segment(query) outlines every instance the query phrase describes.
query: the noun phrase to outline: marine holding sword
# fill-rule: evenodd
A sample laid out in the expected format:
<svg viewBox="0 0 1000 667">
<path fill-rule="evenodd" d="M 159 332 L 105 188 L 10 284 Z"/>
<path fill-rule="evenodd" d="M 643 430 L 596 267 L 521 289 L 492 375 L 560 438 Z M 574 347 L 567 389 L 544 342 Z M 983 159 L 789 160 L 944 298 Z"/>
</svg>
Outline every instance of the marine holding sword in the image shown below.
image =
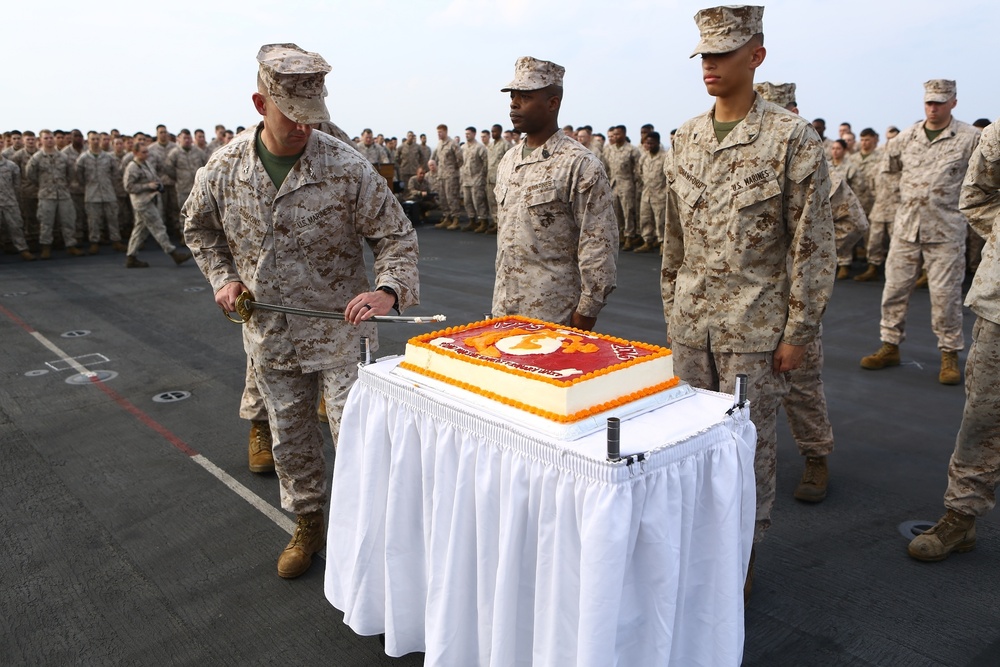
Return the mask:
<svg viewBox="0 0 1000 667">
<path fill-rule="evenodd" d="M 186 242 L 215 292 L 215 301 L 226 313 L 236 310 L 236 299 L 244 290 L 259 302 L 309 310 L 344 311 L 343 321 L 257 309 L 243 328 L 244 344 L 266 404 L 282 507 L 298 516 L 296 533 L 278 559 L 278 574 L 286 579 L 302 575 L 325 542 L 323 508 L 328 493 L 322 436 L 315 418 L 315 396 L 322 390 L 335 444 L 346 395 L 357 376 L 358 338 L 367 335 L 377 350 L 377 331 L 371 318 L 418 304 L 417 235 L 384 180 L 352 146 L 312 129 L 310 125 L 330 120 L 325 104 L 325 75 L 331 68 L 322 57 L 291 44 L 271 44 L 260 48 L 257 90 L 251 100 L 263 119 L 254 132 L 245 132 L 217 152 L 197 174 L 194 188 L 184 207 Z M 374 250 L 376 289 L 369 286 L 362 254 L 365 242 Z"/>
</svg>

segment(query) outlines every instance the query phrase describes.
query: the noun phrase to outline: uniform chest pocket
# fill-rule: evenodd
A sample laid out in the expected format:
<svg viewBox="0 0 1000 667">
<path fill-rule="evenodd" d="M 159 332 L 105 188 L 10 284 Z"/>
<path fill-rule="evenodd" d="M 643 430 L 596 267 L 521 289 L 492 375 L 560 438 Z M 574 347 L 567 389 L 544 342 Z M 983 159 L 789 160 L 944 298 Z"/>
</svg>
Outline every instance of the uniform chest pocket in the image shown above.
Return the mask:
<svg viewBox="0 0 1000 667">
<path fill-rule="evenodd" d="M 525 199 L 525 205 L 530 208 L 543 207 L 547 204 L 555 204 L 560 200 L 558 190 L 554 187 L 539 190 L 526 194 Z"/>
<path fill-rule="evenodd" d="M 770 179 L 741 190 L 733 195 L 733 201 L 735 208 L 742 209 L 767 200 L 781 194 L 781 189 L 776 180 Z"/>
<path fill-rule="evenodd" d="M 701 199 L 706 187 L 705 185 L 697 186 L 682 178 L 677 178 L 670 182 L 670 187 L 681 201 L 693 208 L 697 205 L 698 201 Z"/>
</svg>

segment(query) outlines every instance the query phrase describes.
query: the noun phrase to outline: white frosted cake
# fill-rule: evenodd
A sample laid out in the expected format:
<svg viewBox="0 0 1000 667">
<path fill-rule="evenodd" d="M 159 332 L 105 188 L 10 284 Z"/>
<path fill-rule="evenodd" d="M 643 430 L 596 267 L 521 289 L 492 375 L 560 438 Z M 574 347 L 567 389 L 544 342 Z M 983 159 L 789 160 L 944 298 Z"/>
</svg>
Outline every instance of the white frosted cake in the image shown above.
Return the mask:
<svg viewBox="0 0 1000 667">
<path fill-rule="evenodd" d="M 679 380 L 674 374 L 670 350 L 658 346 L 625 340 L 518 316 L 507 316 L 425 334 L 408 340 L 401 368 L 475 393 L 556 422 L 570 423 L 678 386 Z"/>
</svg>

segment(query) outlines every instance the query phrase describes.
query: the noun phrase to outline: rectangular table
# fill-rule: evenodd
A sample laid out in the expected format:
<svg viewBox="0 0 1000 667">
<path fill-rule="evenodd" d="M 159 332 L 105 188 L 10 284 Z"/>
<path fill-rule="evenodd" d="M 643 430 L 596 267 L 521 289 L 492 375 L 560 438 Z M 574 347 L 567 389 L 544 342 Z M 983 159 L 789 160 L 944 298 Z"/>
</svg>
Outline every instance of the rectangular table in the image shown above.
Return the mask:
<svg viewBox="0 0 1000 667">
<path fill-rule="evenodd" d="M 325 582 L 327 600 L 345 612 L 345 622 L 359 635 L 385 634 L 386 652 L 394 657 L 421 650 L 429 666 L 518 665 L 570 666 L 739 665 L 743 647 L 743 584 L 752 542 L 755 502 L 753 462 L 756 436 L 746 407 L 727 417 L 733 397 L 700 390 L 679 402 L 621 422 L 621 454 L 645 453 L 644 462 L 609 464 L 604 432 L 566 442 L 521 429 L 505 407 L 492 413 L 393 374 L 399 356 L 362 367 L 344 411 L 333 478 Z"/>
</svg>

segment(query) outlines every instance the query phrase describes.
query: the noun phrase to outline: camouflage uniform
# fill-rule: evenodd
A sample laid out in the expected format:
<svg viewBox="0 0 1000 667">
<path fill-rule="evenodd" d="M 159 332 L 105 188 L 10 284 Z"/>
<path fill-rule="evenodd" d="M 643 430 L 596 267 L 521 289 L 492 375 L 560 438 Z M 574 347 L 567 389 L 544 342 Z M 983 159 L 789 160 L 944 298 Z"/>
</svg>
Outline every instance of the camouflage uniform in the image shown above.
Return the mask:
<svg viewBox="0 0 1000 667">
<path fill-rule="evenodd" d="M 461 191 L 459 181 L 459 171 L 462 164 L 462 157 L 460 149 L 451 138 L 445 137 L 434 150 L 433 157 L 437 164 L 437 172 L 438 198 L 439 204 L 446 217 L 450 217 L 457 221 L 461 214 Z"/>
<path fill-rule="evenodd" d="M 521 148 L 508 151 L 499 163 L 495 193 L 498 203 L 498 243 L 492 313 L 496 316 L 517 314 L 568 325 L 575 310 L 584 317 L 597 317 L 616 283 L 617 230 L 613 215 L 611 189 L 599 160 L 589 151 L 557 130 L 545 143 L 523 157 Z"/>
<path fill-rule="evenodd" d="M 675 148 L 668 153 L 665 168 L 668 192 L 661 288 L 676 373 L 694 386 L 732 392 L 736 373 L 747 373 L 751 412 L 758 430 L 755 466 L 757 485 L 756 542 L 768 528 L 775 491 L 776 413 L 786 389 L 786 377 L 772 373 L 773 354 L 780 343 L 805 346 L 817 338 L 821 318 L 833 288 L 835 250 L 828 169 L 817 134 L 802 118 L 757 96 L 745 119 L 719 145 L 713 125 L 714 109 L 685 123 L 675 134 Z"/>
<path fill-rule="evenodd" d="M 84 199 L 88 223 L 88 239 L 93 244 L 99 243 L 101 239 L 102 224 L 107 226 L 108 238 L 113 242 L 121 242 L 118 205 L 115 183 L 122 183 L 122 176 L 114 156 L 106 152 L 94 153 L 86 149 L 77 160 L 76 167 L 77 180 L 81 183 L 84 189 Z"/>
<path fill-rule="evenodd" d="M 355 147 L 357 151 L 371 163 L 375 165 L 382 164 L 391 164 L 392 162 L 386 149 L 382 146 L 374 142 L 370 145 L 366 146 L 363 142 L 359 142 Z"/>
<path fill-rule="evenodd" d="M 868 247 L 868 263 L 880 266 L 884 264 L 890 242 L 893 223 L 900 203 L 900 182 L 901 172 L 888 172 L 884 152 L 880 156 L 880 162 L 875 174 L 875 201 L 869 216 L 870 228 Z"/>
<path fill-rule="evenodd" d="M 73 202 L 76 217 L 75 226 L 78 243 L 82 242 L 84 237 L 83 233 L 88 224 L 87 220 L 85 204 L 83 184 L 78 180 L 75 168 L 76 163 L 81 153 L 76 150 L 71 143 L 65 146 L 62 151 L 69 159 L 71 167 L 71 176 L 69 185 L 70 195 Z"/>
<path fill-rule="evenodd" d="M 118 225 L 120 233 L 123 237 L 129 237 L 133 226 L 133 213 L 130 198 L 124 187 L 123 177 L 120 177 L 115 180 L 114 185 L 119 212 Z M 124 152 L 122 154 L 108 153 L 115 160 L 118 173 L 123 175 L 124 156 L 132 153 Z"/>
<path fill-rule="evenodd" d="M 971 157 L 961 192 L 960 205 L 970 224 L 987 242 L 980 267 L 974 278 L 965 303 L 977 316 L 966 366 L 966 401 L 961 425 L 949 464 L 947 489 L 944 498 L 946 508 L 977 517 L 985 516 L 995 505 L 995 491 L 1000 481 L 1000 358 L 1000 250 L 995 233 L 1000 214 L 1000 125 L 998 120 L 983 130 L 980 144 Z"/>
<path fill-rule="evenodd" d="M 876 197 L 876 175 L 879 171 L 882 158 L 882 149 L 877 148 L 866 156 L 859 151 L 845 158 L 852 162 L 858 174 L 858 178 L 864 182 L 865 188 L 861 192 L 855 190 L 865 212 L 866 216 L 870 216 Z"/>
<path fill-rule="evenodd" d="M 867 176 L 856 165 L 852 155 L 846 155 L 839 165 L 834 165 L 831 161 L 829 168 L 831 179 L 835 181 L 839 179 L 845 181 L 852 191 L 857 197 L 864 208 L 864 202 L 874 196 L 869 185 Z M 867 217 L 867 209 L 864 209 Z"/>
<path fill-rule="evenodd" d="M 30 245 L 38 242 L 39 232 L 39 225 L 37 216 L 38 200 L 38 189 L 36 184 L 31 182 L 26 176 L 28 162 L 38 150 L 29 153 L 27 148 L 22 148 L 14 153 L 10 159 L 19 167 L 21 176 L 21 191 L 20 195 L 21 213 L 24 223 L 24 230 L 26 241 Z"/>
<path fill-rule="evenodd" d="M 414 177 L 421 166 L 421 153 L 419 144 L 415 141 L 412 144 L 405 141 L 398 147 L 396 158 L 399 168 L 401 179 L 404 183 L 408 183 L 411 177 Z"/>
<path fill-rule="evenodd" d="M 419 144 L 420 165 L 426 170 L 424 171 L 428 170 L 428 162 L 431 158 L 432 154 L 431 148 L 425 144 Z"/>
<path fill-rule="evenodd" d="M 489 219 L 489 209 L 485 192 L 488 169 L 488 150 L 479 140 L 474 142 L 466 142 L 462 150 L 463 156 L 461 170 L 461 179 L 463 183 L 463 200 L 470 223 L 475 220 L 481 221 Z"/>
<path fill-rule="evenodd" d="M 604 147 L 601 157 L 605 166 L 614 195 L 613 205 L 618 224 L 619 234 L 627 238 L 636 237 L 636 212 L 635 208 L 636 178 L 639 168 L 640 151 L 627 142 L 617 146 L 609 143 Z"/>
<path fill-rule="evenodd" d="M 29 249 L 24 237 L 24 226 L 19 203 L 21 191 L 21 172 L 17 165 L 12 161 L 6 158 L 0 158 L 0 226 L 6 229 L 15 248 L 19 253 Z"/>
<path fill-rule="evenodd" d="M 26 170 L 26 178 L 38 188 L 38 200 L 39 240 L 42 245 L 51 245 L 53 240 L 53 227 L 58 218 L 64 242 L 68 248 L 76 246 L 76 214 L 69 190 L 69 185 L 74 169 L 67 155 L 59 151 L 48 153 L 38 149 L 29 161 Z"/>
<path fill-rule="evenodd" d="M 486 186 L 487 200 L 490 213 L 490 219 L 495 224 L 497 220 L 497 203 L 495 191 L 497 179 L 497 173 L 499 164 L 503 157 L 510 149 L 510 145 L 502 138 L 498 140 L 491 140 L 490 144 L 486 147 L 488 155 L 487 184 Z"/>
<path fill-rule="evenodd" d="M 416 234 L 384 181 L 356 151 L 322 132 L 312 132 L 301 158 L 277 191 L 256 154 L 254 132 L 248 132 L 213 154 L 206 167 L 198 172 L 193 190 L 184 208 L 186 238 L 200 267 L 216 292 L 228 283 L 241 282 L 258 301 L 321 310 L 342 310 L 356 294 L 369 290 L 362 249 L 367 242 L 374 250 L 376 284 L 394 289 L 401 310 L 418 302 Z M 377 332 L 373 322 L 355 327 L 347 322 L 260 311 L 243 327 L 244 343 L 265 399 L 272 435 L 274 457 L 281 484 L 282 507 L 299 515 L 321 510 L 327 481 L 322 452 L 323 443 L 315 421 L 315 398 L 322 384 L 334 433 L 356 360 L 359 336 L 368 335 L 377 350 Z"/>
<path fill-rule="evenodd" d="M 149 153 L 147 161 L 154 169 L 164 188 L 162 195 L 157 201 L 164 226 L 172 233 L 176 233 L 178 237 L 182 236 L 182 231 L 178 225 L 180 221 L 175 179 L 166 170 L 166 164 L 169 154 L 177 150 L 177 146 L 169 142 L 164 145 L 155 140 L 148 147 Z"/>
<path fill-rule="evenodd" d="M 899 345 L 904 339 L 909 297 L 923 265 L 927 269 L 931 304 L 932 329 L 938 339 L 938 347 L 943 351 L 961 351 L 964 346 L 961 288 L 965 272 L 965 247 L 967 220 L 958 207 L 961 184 L 971 155 L 979 139 L 979 130 L 953 118 L 951 122 L 932 143 L 924 132 L 924 122 L 919 122 L 900 133 L 887 147 L 888 172 L 901 172 L 900 188 L 901 200 L 893 228 L 893 237 L 886 262 L 886 281 L 882 297 L 880 333 L 883 342 Z"/>
<path fill-rule="evenodd" d="M 133 229 L 128 242 L 127 255 L 134 257 L 145 240 L 151 234 L 167 255 L 176 249 L 169 238 L 161 216 L 159 202 L 160 194 L 156 188 L 150 187 L 149 183 L 159 180 L 153 166 L 148 159 L 141 163 L 135 160 L 128 162 L 123 175 L 124 186 L 129 195 L 134 214 Z"/>
<path fill-rule="evenodd" d="M 643 151 L 640 160 L 640 172 L 643 185 L 640 210 L 640 224 L 641 234 L 645 242 L 650 244 L 663 241 L 664 220 L 666 205 L 666 181 L 664 169 L 667 150 L 661 147 L 657 154 L 653 155 L 648 151 Z"/>
<path fill-rule="evenodd" d="M 869 224 L 860 201 L 844 177 L 843 170 L 831 171 L 831 191 L 830 196 L 832 213 L 834 224 L 837 260 L 838 266 L 848 266 L 852 263 L 853 248 L 865 235 L 869 228 Z"/>
<path fill-rule="evenodd" d="M 196 172 L 207 163 L 207 156 L 199 149 L 193 146 L 186 149 L 179 146 L 168 154 L 163 169 L 167 176 L 175 182 L 176 200 L 178 209 L 178 213 L 187 199 L 193 186 Z M 183 219 L 179 217 L 179 221 L 183 225 Z"/>
</svg>

